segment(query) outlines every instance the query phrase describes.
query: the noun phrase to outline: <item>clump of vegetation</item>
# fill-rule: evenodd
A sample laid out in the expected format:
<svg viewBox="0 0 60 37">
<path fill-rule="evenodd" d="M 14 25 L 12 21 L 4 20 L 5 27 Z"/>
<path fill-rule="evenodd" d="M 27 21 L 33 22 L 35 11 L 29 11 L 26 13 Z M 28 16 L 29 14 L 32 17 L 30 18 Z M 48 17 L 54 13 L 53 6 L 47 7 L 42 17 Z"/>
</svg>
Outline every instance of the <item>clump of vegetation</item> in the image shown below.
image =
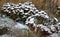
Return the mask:
<svg viewBox="0 0 60 37">
<path fill-rule="evenodd" d="M 29 27 L 29 30 L 31 30 L 33 33 L 36 34 L 37 37 L 46 37 L 49 36 L 50 37 L 50 35 L 53 35 L 54 33 L 59 33 L 60 29 L 59 27 L 60 27 L 60 22 L 58 21 L 58 19 L 52 16 L 49 16 L 44 10 L 39 11 L 35 6 L 34 4 L 32 4 L 32 2 L 26 2 L 22 4 L 22 3 L 19 3 L 19 4 L 7 3 L 3 5 L 3 6 L 1 10 L 2 10 L 2 15 L 5 15 L 10 18 L 14 19 L 14 21 L 19 22 L 21 23 L 21 20 L 24 25 L 27 25 Z M 49 0 L 51 6 L 49 6 L 50 9 L 49 10 L 50 10 L 50 12 L 55 12 L 55 10 L 53 10 L 53 9 L 55 9 L 55 5 L 54 5 L 54 2 L 53 5 L 54 5 L 54 8 L 52 8 L 53 6 L 51 5 L 51 1 Z M 30 36 L 28 36 L 28 34 L 32 34 L 29 32 L 27 33 L 26 31 L 23 30 L 23 33 L 24 35 L 23 36 L 25 36 L 25 31 L 27 35 L 26 37 L 30 37 Z M 17 35 L 17 33 L 14 32 Z M 35 37 L 35 36 L 32 36 Z M 41 34 L 39 35 L 39 34 Z M 45 35 L 43 36 L 43 35 Z M 52 10 L 51 10 L 52 9 Z M 53 11 L 52 11 L 53 10 Z M 52 17 L 52 18 L 51 17 Z M 20 25 L 20 24 L 19 24 Z M 19 26 L 18 26 L 19 27 Z M 15 30 L 14 30 L 15 31 Z M 18 32 L 18 31 L 17 31 Z M 42 32 L 42 33 L 41 33 Z"/>
</svg>

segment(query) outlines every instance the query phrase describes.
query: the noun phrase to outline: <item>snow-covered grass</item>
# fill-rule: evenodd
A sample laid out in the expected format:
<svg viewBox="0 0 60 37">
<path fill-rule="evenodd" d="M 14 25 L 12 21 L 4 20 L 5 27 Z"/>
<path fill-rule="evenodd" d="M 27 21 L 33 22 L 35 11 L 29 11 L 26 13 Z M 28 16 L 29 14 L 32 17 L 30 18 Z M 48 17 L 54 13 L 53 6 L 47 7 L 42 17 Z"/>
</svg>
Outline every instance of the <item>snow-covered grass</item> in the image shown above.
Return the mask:
<svg viewBox="0 0 60 37">
<path fill-rule="evenodd" d="M 32 4 L 32 2 L 26 2 L 22 4 L 22 3 L 19 3 L 19 4 L 7 3 L 3 5 L 2 9 L 3 13 L 7 15 L 8 14 L 9 17 L 11 16 L 12 17 L 12 16 L 15 17 L 15 16 L 18 16 L 16 18 L 19 18 L 17 19 L 18 20 L 20 21 L 21 20 L 24 21 L 25 24 L 22 23 L 19 23 L 17 22 L 17 24 L 13 26 L 18 29 L 29 29 L 29 27 L 25 25 L 31 25 L 32 24 L 32 27 L 36 28 L 34 30 L 37 31 L 37 28 L 39 28 L 41 31 L 45 31 L 45 32 L 50 34 L 49 37 L 51 36 L 51 37 L 59 37 L 58 34 L 55 34 L 60 31 L 60 23 L 58 23 L 58 19 L 54 17 L 52 18 L 44 10 L 39 11 L 35 6 L 34 4 Z M 41 19 L 40 17 L 44 18 L 42 21 L 44 21 L 41 24 L 37 24 L 38 21 L 37 21 L 38 20 L 37 17 L 39 17 Z M 39 21 L 41 21 L 40 19 Z M 12 14 L 12 15 L 9 15 Z M 19 20 L 19 19 L 21 19 Z M 14 16 L 13 16 L 14 15 Z M 3 20 L 3 19 L 2 19 Z M 45 20 L 44 19 L 45 19 Z"/>
</svg>

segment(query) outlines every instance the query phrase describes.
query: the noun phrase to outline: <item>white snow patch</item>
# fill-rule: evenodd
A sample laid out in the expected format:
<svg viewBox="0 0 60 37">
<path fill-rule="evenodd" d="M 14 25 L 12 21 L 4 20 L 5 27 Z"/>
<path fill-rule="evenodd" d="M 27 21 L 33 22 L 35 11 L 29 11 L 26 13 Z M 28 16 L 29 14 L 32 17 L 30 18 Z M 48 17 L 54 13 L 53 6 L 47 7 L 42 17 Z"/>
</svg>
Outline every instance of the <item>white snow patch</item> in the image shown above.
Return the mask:
<svg viewBox="0 0 60 37">
<path fill-rule="evenodd" d="M 34 22 L 34 18 L 29 17 L 26 21 L 26 24 L 30 23 L 33 24 Z"/>
<path fill-rule="evenodd" d="M 39 25 L 42 31 L 45 31 L 49 33 L 52 33 L 49 28 L 41 24 L 42 25 Z"/>
<path fill-rule="evenodd" d="M 58 23 L 58 19 L 54 17 L 54 18 Z"/>
<path fill-rule="evenodd" d="M 29 28 L 25 25 L 20 23 L 16 23 L 18 24 L 14 26 L 17 28 L 20 29 L 27 29 Z"/>
<path fill-rule="evenodd" d="M 53 33 L 52 35 L 48 36 L 49 37 L 60 37 L 57 33 Z"/>
<path fill-rule="evenodd" d="M 51 29 L 52 31 L 56 31 L 56 27 L 55 29 L 54 25 L 51 25 Z"/>
</svg>

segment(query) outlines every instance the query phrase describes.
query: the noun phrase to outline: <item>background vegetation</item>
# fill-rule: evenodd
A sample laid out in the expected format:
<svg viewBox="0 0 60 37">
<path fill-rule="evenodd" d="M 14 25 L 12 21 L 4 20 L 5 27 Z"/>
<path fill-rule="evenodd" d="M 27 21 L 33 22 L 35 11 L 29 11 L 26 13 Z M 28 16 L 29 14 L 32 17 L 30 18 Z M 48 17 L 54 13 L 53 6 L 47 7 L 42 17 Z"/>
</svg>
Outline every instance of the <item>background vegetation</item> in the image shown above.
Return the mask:
<svg viewBox="0 0 60 37">
<path fill-rule="evenodd" d="M 29 1 L 33 3 L 34 4 L 36 4 L 34 5 L 38 8 L 37 9 L 41 10 L 45 10 L 47 12 L 49 12 L 47 13 L 51 16 L 55 16 L 56 17 L 60 20 L 60 15 L 57 17 L 56 13 L 57 11 L 57 6 L 59 6 L 60 4 L 60 0 L 0 0 L 0 9 L 2 7 L 4 3 L 10 2 L 15 3 L 23 3 L 27 1 Z"/>
<path fill-rule="evenodd" d="M 60 22 L 60 14 L 56 15 L 56 12 L 58 12 L 57 6 L 59 6 L 60 4 L 60 0 L 0 0 L 0 10 L 1 10 L 1 6 L 2 7 L 4 3 L 10 2 L 15 3 L 23 3 L 27 1 L 29 1 L 33 3 L 34 5 L 35 3 L 36 8 L 40 10 L 45 10 L 49 15 L 54 17 L 54 16 L 58 18 Z M 30 34 L 30 36 L 30 37 L 34 37 L 32 36 L 33 34 L 32 34 L 30 32 L 26 34 L 29 34 L 28 36 L 29 37 Z M 39 36 L 40 35 L 38 31 L 37 36 Z M 35 36 L 36 35 L 34 35 L 34 36 Z M 20 37 L 20 36 L 19 35 L 19 37 Z M 0 12 L 1 12 L 1 11 L 0 11 Z"/>
</svg>

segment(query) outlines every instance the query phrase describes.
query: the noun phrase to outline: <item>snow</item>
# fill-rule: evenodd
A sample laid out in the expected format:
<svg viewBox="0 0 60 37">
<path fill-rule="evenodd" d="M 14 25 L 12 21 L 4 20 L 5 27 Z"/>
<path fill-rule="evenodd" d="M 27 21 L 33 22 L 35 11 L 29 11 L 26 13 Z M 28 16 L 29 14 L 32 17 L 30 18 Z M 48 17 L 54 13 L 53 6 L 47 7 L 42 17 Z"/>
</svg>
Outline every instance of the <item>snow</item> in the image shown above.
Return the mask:
<svg viewBox="0 0 60 37">
<path fill-rule="evenodd" d="M 60 6 L 58 7 L 59 9 L 60 7 Z"/>
<path fill-rule="evenodd" d="M 30 23 L 34 23 L 34 18 L 31 18 L 29 22 Z"/>
<path fill-rule="evenodd" d="M 6 34 L 2 35 L 0 35 L 0 37 L 16 37 L 14 35 Z"/>
<path fill-rule="evenodd" d="M 40 15 L 36 13 L 35 16 L 40 16 Z"/>
<path fill-rule="evenodd" d="M 29 19 L 31 20 L 28 19 L 26 22 L 27 25 L 29 23 L 33 24 L 34 22 L 34 18 Z"/>
<path fill-rule="evenodd" d="M 40 27 L 41 30 L 44 31 L 45 31 L 51 34 L 52 33 L 49 28 L 41 24 L 36 26 L 39 27 Z"/>
<path fill-rule="evenodd" d="M 5 11 L 4 9 L 4 12 L 8 12 L 10 11 L 6 9 Z"/>
<path fill-rule="evenodd" d="M 28 8 L 25 8 L 25 10 L 28 10 Z"/>
<path fill-rule="evenodd" d="M 58 23 L 58 19 L 54 17 L 54 18 Z"/>
<path fill-rule="evenodd" d="M 51 25 L 51 29 L 52 31 L 56 31 L 56 27 L 55 29 L 54 25 Z"/>
<path fill-rule="evenodd" d="M 53 33 L 52 35 L 48 36 L 49 37 L 60 37 L 57 33 Z"/>
<path fill-rule="evenodd" d="M 17 22 L 17 25 L 15 25 L 16 28 L 21 29 L 27 29 L 29 28 L 25 25 Z"/>
<path fill-rule="evenodd" d="M 9 9 L 13 10 L 15 8 L 12 7 Z"/>
<path fill-rule="evenodd" d="M 0 26 L 5 27 L 10 27 L 10 28 L 15 25 L 15 22 L 9 18 L 4 16 L 3 14 L 4 18 L 0 17 Z"/>
<path fill-rule="evenodd" d="M 24 12 L 21 8 L 20 12 Z"/>
<path fill-rule="evenodd" d="M 10 6 L 9 3 L 8 5 L 2 5 L 4 6 L 8 6 L 6 7 Z"/>
<path fill-rule="evenodd" d="M 45 18 L 49 18 L 48 14 L 46 12 L 41 10 L 39 13 L 40 13 L 41 17 Z"/>
</svg>

